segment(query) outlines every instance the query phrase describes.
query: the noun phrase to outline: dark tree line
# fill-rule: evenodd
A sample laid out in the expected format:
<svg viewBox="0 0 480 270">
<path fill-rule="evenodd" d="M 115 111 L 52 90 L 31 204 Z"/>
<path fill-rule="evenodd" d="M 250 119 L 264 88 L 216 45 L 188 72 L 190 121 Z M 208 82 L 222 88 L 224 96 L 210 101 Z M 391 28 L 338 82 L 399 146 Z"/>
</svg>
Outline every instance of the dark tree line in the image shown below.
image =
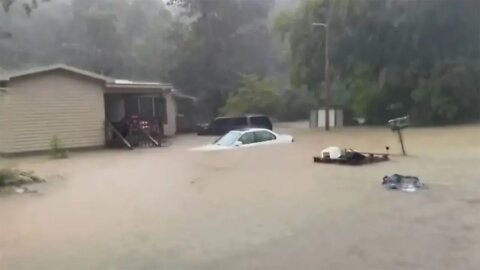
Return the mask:
<svg viewBox="0 0 480 270">
<path fill-rule="evenodd" d="M 165 3 L 160 0 L 57 0 L 53 1 L 11 0 L 0 0 L 0 68 L 9 70 L 54 63 L 65 63 L 107 75 L 132 79 L 172 81 L 177 87 L 198 97 L 200 110 L 210 117 L 219 113 L 252 112 L 259 111 L 274 114 L 286 119 L 306 117 L 310 109 L 323 102 L 325 46 L 325 33 L 323 29 L 312 27 L 312 23 L 325 22 L 328 9 L 332 12 L 331 33 L 332 87 L 336 103 L 352 109 L 358 117 L 366 117 L 371 124 L 384 124 L 388 118 L 409 114 L 419 123 L 427 124 L 459 122 L 480 119 L 480 1 L 474 0 L 329 0 L 172 0 Z"/>
<path fill-rule="evenodd" d="M 0 66 L 6 69 L 15 69 L 37 65 L 61 62 L 84 68 L 107 75 L 134 79 L 167 80 L 175 83 L 177 87 L 200 98 L 203 110 L 209 115 L 214 115 L 226 102 L 230 94 L 238 89 L 242 76 L 248 74 L 255 74 L 262 77 L 268 75 L 275 57 L 269 27 L 270 12 L 274 4 L 274 0 L 203 0 L 195 1 L 183 0 L 172 1 L 165 6 L 164 2 L 159 0 L 77 0 L 67 1 L 57 0 L 41 6 L 27 16 L 21 6 L 22 1 L 18 0 L 0 15 L 0 24 L 4 29 L 12 34 L 9 38 L 0 39 L 0 50 L 5 53 L 0 54 Z"/>
<path fill-rule="evenodd" d="M 293 84 L 306 85 L 313 92 L 323 87 L 323 79 L 325 35 L 322 29 L 311 27 L 313 22 L 325 22 L 330 2 L 332 11 L 331 36 L 333 70 L 332 75 L 341 89 L 350 95 L 345 102 L 354 109 L 357 115 L 366 117 L 369 122 L 375 124 L 383 124 L 389 118 L 410 113 L 416 122 L 426 124 L 447 123 L 480 119 L 480 1 L 472 0 L 438 0 L 434 1 L 412 0 L 399 1 L 387 0 L 360 0 L 342 1 L 308 0 L 297 11 L 280 15 L 276 21 L 276 29 L 287 39 L 291 53 L 291 77 Z"/>
</svg>

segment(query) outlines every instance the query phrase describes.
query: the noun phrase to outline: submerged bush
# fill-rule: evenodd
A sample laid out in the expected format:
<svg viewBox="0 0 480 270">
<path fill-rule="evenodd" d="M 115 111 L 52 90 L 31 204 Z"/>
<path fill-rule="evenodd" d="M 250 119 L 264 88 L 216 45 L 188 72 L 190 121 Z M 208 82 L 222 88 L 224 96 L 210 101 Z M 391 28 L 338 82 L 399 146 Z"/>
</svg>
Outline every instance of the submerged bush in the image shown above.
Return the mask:
<svg viewBox="0 0 480 270">
<path fill-rule="evenodd" d="M 34 175 L 33 172 L 23 171 L 15 169 L 0 169 L 0 188 L 10 186 L 20 186 L 30 184 L 45 182 L 45 180 Z"/>
<path fill-rule="evenodd" d="M 61 159 L 68 158 L 68 150 L 66 149 L 65 148 L 62 142 L 58 136 L 56 135 L 52 137 L 50 141 L 50 156 L 53 158 L 57 159 Z"/>
</svg>

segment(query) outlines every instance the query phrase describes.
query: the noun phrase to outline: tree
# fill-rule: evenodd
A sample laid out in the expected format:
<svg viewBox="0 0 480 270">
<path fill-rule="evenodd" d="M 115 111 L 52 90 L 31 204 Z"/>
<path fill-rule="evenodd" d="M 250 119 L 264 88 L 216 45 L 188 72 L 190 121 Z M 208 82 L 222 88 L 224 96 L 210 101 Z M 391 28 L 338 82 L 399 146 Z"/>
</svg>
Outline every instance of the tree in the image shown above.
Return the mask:
<svg viewBox="0 0 480 270">
<path fill-rule="evenodd" d="M 221 113 L 225 115 L 231 115 L 258 114 L 275 115 L 277 111 L 279 103 L 279 97 L 274 88 L 274 84 L 266 79 L 260 79 L 255 76 L 244 76 L 242 82 L 242 87 L 235 93 L 230 96 L 225 106 L 221 109 Z"/>
<path fill-rule="evenodd" d="M 88 11 L 86 24 L 87 36 L 92 52 L 92 60 L 95 61 L 93 66 L 96 70 L 96 72 L 107 75 L 111 74 L 113 67 L 112 67 L 118 59 L 117 57 L 119 52 L 118 47 L 119 36 L 117 31 L 118 25 L 117 27 L 118 20 L 115 14 L 108 10 L 96 8 L 93 8 Z"/>
<path fill-rule="evenodd" d="M 349 79 L 348 82 L 348 86 L 352 93 L 352 109 L 354 113 L 357 117 L 365 118 L 370 113 L 369 111 L 372 106 L 376 101 L 376 98 L 379 94 L 379 90 L 371 71 L 368 67 L 359 68 L 359 67 Z"/>
<path fill-rule="evenodd" d="M 442 75 L 438 75 L 438 67 L 453 59 L 470 59 L 474 62 L 480 61 L 480 32 L 477 28 L 480 24 L 480 2 L 475 0 L 461 0 L 457 1 L 441 0 L 436 1 L 352 0 L 350 1 L 333 1 L 331 29 L 331 57 L 333 64 L 333 76 L 339 80 L 345 82 L 352 95 L 352 106 L 358 115 L 366 116 L 368 122 L 374 124 L 384 124 L 389 118 L 396 117 L 410 113 L 418 122 L 458 121 L 466 118 L 472 106 L 463 101 L 472 99 L 472 94 L 479 91 L 478 87 L 468 78 L 469 86 L 458 83 L 459 78 L 468 79 L 458 71 L 462 66 L 464 70 L 474 70 L 464 61 L 458 61 L 455 69 Z M 298 86 L 305 85 L 312 91 L 319 89 L 323 84 L 324 36 L 322 30 L 311 28 L 312 22 L 325 22 L 325 0 L 306 0 L 294 13 L 277 19 L 277 29 L 289 40 L 291 60 L 291 82 Z M 425 118 L 423 113 L 425 106 L 432 110 L 432 115 Z"/>
<path fill-rule="evenodd" d="M 33 10 L 38 8 L 38 1 L 36 0 L 30 0 L 28 1 L 24 1 L 22 5 L 22 7 L 24 11 L 27 16 L 30 16 Z M 14 0 L 0 0 L 0 5 L 2 6 L 3 10 L 5 13 L 9 12 L 12 6 L 16 1 Z M 12 37 L 12 33 L 8 29 L 4 29 L 0 23 L 0 40 L 3 39 L 7 39 Z M 49 0 L 43 0 L 43 2 L 49 2 Z"/>
<path fill-rule="evenodd" d="M 181 56 L 181 50 L 177 48 L 177 45 L 182 43 L 186 38 L 186 26 L 179 19 L 174 17 L 165 9 L 158 9 L 154 16 L 143 26 L 132 27 L 129 29 L 137 29 L 130 35 L 135 37 L 132 50 L 133 54 L 131 58 L 134 62 L 135 68 L 130 71 L 137 76 L 147 79 L 153 79 L 166 81 L 171 79 L 169 78 L 171 71 Z M 151 6 L 146 5 L 145 8 L 151 10 Z M 138 23 L 134 18 L 138 16 L 133 16 L 133 22 Z M 144 28 L 140 32 L 138 28 Z"/>
<path fill-rule="evenodd" d="M 0 32 L 3 30 L 11 34 L 9 38 L 0 38 L 0 66 L 6 69 L 14 69 L 27 68 L 33 65 L 41 65 L 50 64 L 54 62 L 59 62 L 63 56 L 64 50 L 62 47 L 64 37 L 66 33 L 67 19 L 70 9 L 66 3 L 60 2 L 53 2 L 46 8 L 40 8 L 31 16 L 27 18 L 19 7 L 15 5 L 10 9 L 8 14 L 0 14 Z M 0 10 L 0 13 L 4 12 Z"/>
<path fill-rule="evenodd" d="M 43 8 L 39 8 L 27 19 L 18 1 L 13 5 L 6 16 L 0 16 L 0 30 L 6 29 L 13 35 L 7 39 L 0 39 L 0 66 L 6 69 L 21 69 L 33 66 L 63 63 L 112 76 L 141 80 L 169 80 L 168 75 L 177 57 L 177 35 L 183 36 L 181 30 L 184 25 L 176 21 L 161 1 L 151 0 L 72 0 L 70 5 L 69 1 L 52 1 Z"/>
<path fill-rule="evenodd" d="M 317 107 L 316 97 L 304 88 L 300 89 L 286 89 L 282 91 L 278 91 L 274 82 L 270 79 L 260 79 L 256 76 L 244 76 L 242 82 L 242 87 L 236 92 L 231 94 L 225 106 L 220 110 L 223 115 L 234 115 L 255 114 L 265 114 L 286 121 L 302 120 L 307 119 L 311 110 Z"/>
<path fill-rule="evenodd" d="M 201 0 L 197 1 L 189 0 L 173 1 L 182 7 L 190 22 L 187 37 L 178 47 L 183 51 L 176 67 L 172 70 L 171 77 L 176 86 L 199 97 L 205 112 L 210 117 L 216 115 L 219 108 L 224 105 L 231 92 L 235 91 L 239 86 L 242 74 L 257 74 L 262 77 L 267 74 L 271 64 L 272 50 L 267 24 L 269 11 L 272 6 L 272 1 L 242 0 Z"/>
<path fill-rule="evenodd" d="M 292 89 L 288 89 L 282 92 L 280 95 L 279 107 L 277 111 L 277 116 L 279 120 L 286 121 L 290 121 L 303 120 L 308 119 L 311 110 L 318 108 L 318 104 L 316 96 L 305 88 L 298 89 L 294 88 Z"/>
<path fill-rule="evenodd" d="M 414 115 L 423 123 L 443 124 L 457 121 L 478 119 L 480 112 L 479 103 L 480 105 L 480 62 L 462 59 L 456 59 L 454 60 L 448 60 L 438 63 L 433 70 L 429 79 L 421 81 L 418 86 L 412 93 L 412 98 L 419 105 L 414 108 Z"/>
<path fill-rule="evenodd" d="M 30 16 L 33 10 L 38 8 L 40 0 L 28 0 L 23 1 L 17 0 L 0 0 L 0 2 L 5 12 L 9 12 L 11 10 L 10 9 L 15 2 L 23 2 L 22 5 L 26 15 Z M 42 2 L 50 2 L 50 0 L 42 0 Z"/>
</svg>

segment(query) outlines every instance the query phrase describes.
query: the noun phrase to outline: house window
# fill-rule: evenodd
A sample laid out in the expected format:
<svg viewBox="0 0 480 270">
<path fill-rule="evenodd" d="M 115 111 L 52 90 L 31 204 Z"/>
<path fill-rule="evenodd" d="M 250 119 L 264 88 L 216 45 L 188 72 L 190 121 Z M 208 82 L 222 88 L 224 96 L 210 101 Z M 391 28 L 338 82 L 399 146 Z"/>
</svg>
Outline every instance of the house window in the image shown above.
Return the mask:
<svg viewBox="0 0 480 270">
<path fill-rule="evenodd" d="M 128 116 L 137 115 L 147 118 L 153 118 L 151 117 L 162 118 L 163 124 L 167 124 L 168 121 L 166 105 L 166 101 L 163 97 L 145 96 L 130 96 L 125 99 L 125 106 L 126 112 Z"/>
</svg>

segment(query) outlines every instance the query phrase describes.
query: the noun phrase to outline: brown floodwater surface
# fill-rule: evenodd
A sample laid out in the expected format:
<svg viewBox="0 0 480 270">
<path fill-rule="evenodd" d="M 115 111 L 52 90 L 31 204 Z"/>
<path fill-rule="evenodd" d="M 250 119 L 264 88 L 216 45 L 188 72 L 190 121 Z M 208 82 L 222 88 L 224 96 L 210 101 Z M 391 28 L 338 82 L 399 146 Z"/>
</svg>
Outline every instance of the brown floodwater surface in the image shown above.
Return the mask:
<svg viewBox="0 0 480 270">
<path fill-rule="evenodd" d="M 41 157 L 6 160 L 0 160 L 1 164 L 31 170 L 51 180 L 46 184 L 35 186 L 41 195 L 13 195 L 0 197 L 0 269 L 103 269 L 293 269 L 477 269 L 480 264 L 480 218 L 477 213 L 480 206 L 480 126 L 410 129 L 404 131 L 408 158 L 395 154 L 389 162 L 360 167 L 313 164 L 312 157 L 331 144 L 362 151 L 383 152 L 388 145 L 392 154 L 401 153 L 396 134 L 385 128 L 343 128 L 328 133 L 304 128 L 304 124 L 281 124 L 278 132 L 288 132 L 295 136 L 295 144 L 217 152 L 190 152 L 189 148 L 207 143 L 213 139 L 186 135 L 172 139 L 172 146 L 167 148 L 105 151 L 74 154 L 67 160 L 49 160 Z M 380 184 L 383 176 L 394 173 L 415 175 L 428 185 L 428 189 L 412 194 L 384 190 Z"/>
</svg>

